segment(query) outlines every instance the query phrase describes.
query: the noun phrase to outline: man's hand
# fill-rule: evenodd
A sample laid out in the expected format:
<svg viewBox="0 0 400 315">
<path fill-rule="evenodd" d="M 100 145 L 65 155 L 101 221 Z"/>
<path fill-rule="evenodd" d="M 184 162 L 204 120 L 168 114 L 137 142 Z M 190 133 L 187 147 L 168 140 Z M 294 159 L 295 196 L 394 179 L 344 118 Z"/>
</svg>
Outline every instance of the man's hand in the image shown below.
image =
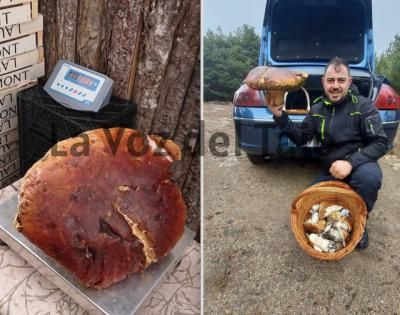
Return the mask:
<svg viewBox="0 0 400 315">
<path fill-rule="evenodd" d="M 333 162 L 329 171 L 333 177 L 337 178 L 338 179 L 343 179 L 347 177 L 351 172 L 352 171 L 352 167 L 351 163 L 345 160 L 338 160 L 334 162 Z"/>
<path fill-rule="evenodd" d="M 273 106 L 268 106 L 269 110 L 271 111 L 274 116 L 279 118 L 282 114 L 283 105 L 274 106 L 272 105 Z"/>
</svg>

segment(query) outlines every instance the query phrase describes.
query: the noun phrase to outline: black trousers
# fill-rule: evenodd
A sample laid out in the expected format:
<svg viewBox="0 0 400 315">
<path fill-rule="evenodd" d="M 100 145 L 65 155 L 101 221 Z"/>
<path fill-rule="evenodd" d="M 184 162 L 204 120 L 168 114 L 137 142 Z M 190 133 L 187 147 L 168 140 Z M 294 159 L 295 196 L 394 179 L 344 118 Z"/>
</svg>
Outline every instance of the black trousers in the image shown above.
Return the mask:
<svg viewBox="0 0 400 315">
<path fill-rule="evenodd" d="M 382 172 L 380 167 L 377 162 L 369 162 L 359 166 L 359 167 L 352 171 L 350 175 L 342 181 L 350 185 L 364 200 L 366 204 L 368 212 L 372 211 L 374 205 L 377 199 L 379 189 L 381 188 L 382 176 Z M 339 180 L 328 174 L 322 172 L 319 176 L 312 181 L 311 185 L 324 181 L 335 180 Z"/>
</svg>

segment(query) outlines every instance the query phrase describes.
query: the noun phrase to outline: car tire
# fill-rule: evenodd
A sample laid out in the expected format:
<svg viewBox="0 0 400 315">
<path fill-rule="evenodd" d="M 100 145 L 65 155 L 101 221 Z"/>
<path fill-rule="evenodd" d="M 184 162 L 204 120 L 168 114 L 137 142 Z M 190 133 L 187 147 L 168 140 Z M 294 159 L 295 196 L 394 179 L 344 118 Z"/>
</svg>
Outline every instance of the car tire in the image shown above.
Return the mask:
<svg viewBox="0 0 400 315">
<path fill-rule="evenodd" d="M 266 160 L 264 155 L 259 155 L 251 154 L 247 153 L 248 160 L 254 165 L 262 165 L 264 164 Z"/>
</svg>

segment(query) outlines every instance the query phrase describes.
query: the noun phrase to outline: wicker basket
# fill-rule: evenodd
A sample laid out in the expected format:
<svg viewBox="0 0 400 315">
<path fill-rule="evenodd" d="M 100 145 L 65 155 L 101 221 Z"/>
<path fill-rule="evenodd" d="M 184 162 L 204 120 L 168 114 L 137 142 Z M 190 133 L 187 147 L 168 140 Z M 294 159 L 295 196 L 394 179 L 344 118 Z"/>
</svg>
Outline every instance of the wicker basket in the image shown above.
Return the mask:
<svg viewBox="0 0 400 315">
<path fill-rule="evenodd" d="M 296 239 L 299 244 L 309 255 L 322 260 L 338 260 L 344 257 L 354 250 L 361 238 L 363 233 L 366 221 L 367 211 L 365 203 L 361 197 L 345 183 L 338 181 L 327 181 L 316 184 L 310 187 L 300 194 L 292 203 L 291 220 L 291 227 Z M 350 210 L 353 229 L 348 244 L 342 249 L 334 253 L 326 253 L 317 251 L 310 245 L 305 232 L 303 224 L 305 220 L 309 217 L 309 211 L 314 204 L 318 204 L 323 201 L 328 201 L 342 206 Z"/>
</svg>

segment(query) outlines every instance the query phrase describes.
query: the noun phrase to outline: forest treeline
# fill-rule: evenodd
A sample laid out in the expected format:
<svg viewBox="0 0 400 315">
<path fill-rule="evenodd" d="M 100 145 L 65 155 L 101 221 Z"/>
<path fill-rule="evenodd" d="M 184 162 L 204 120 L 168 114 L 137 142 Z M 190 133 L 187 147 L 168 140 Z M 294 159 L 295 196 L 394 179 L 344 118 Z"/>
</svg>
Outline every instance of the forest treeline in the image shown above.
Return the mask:
<svg viewBox="0 0 400 315">
<path fill-rule="evenodd" d="M 254 27 L 244 25 L 227 35 L 222 33 L 221 28 L 214 31 L 208 30 L 204 37 L 203 45 L 204 49 L 203 53 L 204 67 L 204 101 L 232 101 L 234 93 L 240 86 L 249 71 L 258 64 L 258 60 L 260 43 L 260 37 L 255 31 Z M 381 54 L 375 56 L 375 73 L 378 75 L 384 75 L 391 83 L 396 90 L 400 93 L 400 35 L 396 35 L 394 39 L 390 44 L 388 49 Z"/>
</svg>

